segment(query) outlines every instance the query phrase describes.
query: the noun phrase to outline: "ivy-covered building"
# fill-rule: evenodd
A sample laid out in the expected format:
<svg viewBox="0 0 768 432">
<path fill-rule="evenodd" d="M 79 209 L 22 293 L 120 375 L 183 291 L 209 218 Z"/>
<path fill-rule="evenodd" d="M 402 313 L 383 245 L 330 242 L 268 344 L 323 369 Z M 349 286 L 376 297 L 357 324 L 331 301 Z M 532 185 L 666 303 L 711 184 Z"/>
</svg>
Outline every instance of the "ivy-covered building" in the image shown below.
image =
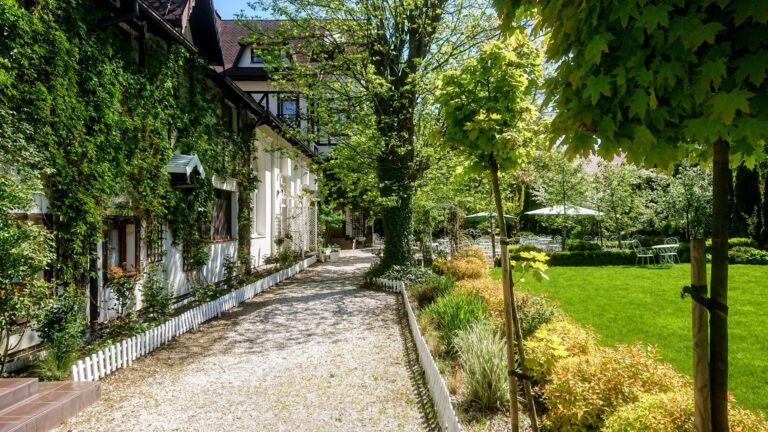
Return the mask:
<svg viewBox="0 0 768 432">
<path fill-rule="evenodd" d="M 287 247 L 302 255 L 316 250 L 316 176 L 311 169 L 319 151 L 315 143 L 306 143 L 290 134 L 291 123 L 263 106 L 223 72 L 225 63 L 220 34 L 221 22 L 210 0 L 92 0 L 23 2 L 0 0 L 0 61 L 0 106 L 29 133 L 25 141 L 42 155 L 34 166 L 43 181 L 34 208 L 17 216 L 46 226 L 55 241 L 55 257 L 42 276 L 60 285 L 74 284 L 86 291 L 88 320 L 95 325 L 116 315 L 115 300 L 108 283 L 111 268 L 139 275 L 159 271 L 171 284 L 176 305 L 185 302 L 195 286 L 220 283 L 225 277 L 225 268 L 238 261 L 240 268 L 263 266 L 266 258 Z M 19 350 L 34 344 L 34 337 L 29 335 Z M 141 308 L 141 290 L 137 288 L 137 307 Z"/>
</svg>

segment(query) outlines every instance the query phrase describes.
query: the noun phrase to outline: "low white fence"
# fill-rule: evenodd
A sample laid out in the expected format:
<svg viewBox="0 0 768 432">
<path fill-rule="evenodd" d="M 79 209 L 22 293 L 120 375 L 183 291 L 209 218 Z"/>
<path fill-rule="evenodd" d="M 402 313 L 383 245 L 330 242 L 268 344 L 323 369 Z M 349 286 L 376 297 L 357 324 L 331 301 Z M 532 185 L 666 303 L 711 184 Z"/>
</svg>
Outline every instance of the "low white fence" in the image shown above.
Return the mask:
<svg viewBox="0 0 768 432">
<path fill-rule="evenodd" d="M 316 262 L 316 257 L 311 257 L 291 267 L 272 274 L 253 283 L 224 295 L 217 299 L 196 307 L 176 316 L 159 326 L 148 330 L 143 333 L 114 344 L 76 362 L 71 368 L 73 381 L 97 381 L 115 371 L 132 365 L 133 361 L 155 350 L 180 335 L 197 328 L 201 324 L 211 319 L 219 316 L 226 311 L 302 271 Z"/>
<path fill-rule="evenodd" d="M 412 335 L 415 341 L 420 362 L 425 373 L 428 388 L 433 400 L 438 420 L 443 431 L 452 432 L 461 432 L 461 428 L 450 398 L 450 394 L 422 335 L 408 297 L 407 290 L 404 282 L 384 279 L 372 279 L 368 281 L 375 287 L 389 291 L 402 293 L 404 303 Z"/>
</svg>

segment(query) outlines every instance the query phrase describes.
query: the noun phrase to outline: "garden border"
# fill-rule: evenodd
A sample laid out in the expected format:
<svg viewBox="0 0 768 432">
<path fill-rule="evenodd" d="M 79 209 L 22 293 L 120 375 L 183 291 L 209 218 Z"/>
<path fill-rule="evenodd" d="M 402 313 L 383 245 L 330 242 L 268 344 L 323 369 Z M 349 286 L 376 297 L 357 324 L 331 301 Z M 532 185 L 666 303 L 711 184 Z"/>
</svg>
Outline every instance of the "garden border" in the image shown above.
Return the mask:
<svg viewBox="0 0 768 432">
<path fill-rule="evenodd" d="M 408 297 L 407 290 L 403 281 L 373 278 L 368 281 L 373 286 L 388 291 L 402 293 L 404 304 L 408 317 L 409 326 L 417 347 L 419 359 L 425 374 L 429 392 L 431 394 L 441 429 L 448 432 L 458 432 L 462 431 L 447 388 L 442 376 L 422 335 Z"/>
<path fill-rule="evenodd" d="M 306 269 L 317 261 L 317 256 L 312 256 L 288 268 L 281 270 L 259 280 L 185 312 L 170 319 L 165 323 L 125 340 L 118 342 L 76 362 L 71 368 L 72 381 L 98 381 L 106 376 L 119 369 L 131 366 L 135 360 L 153 351 L 181 335 L 191 330 L 196 330 L 200 324 L 219 316 L 224 312 Z"/>
</svg>

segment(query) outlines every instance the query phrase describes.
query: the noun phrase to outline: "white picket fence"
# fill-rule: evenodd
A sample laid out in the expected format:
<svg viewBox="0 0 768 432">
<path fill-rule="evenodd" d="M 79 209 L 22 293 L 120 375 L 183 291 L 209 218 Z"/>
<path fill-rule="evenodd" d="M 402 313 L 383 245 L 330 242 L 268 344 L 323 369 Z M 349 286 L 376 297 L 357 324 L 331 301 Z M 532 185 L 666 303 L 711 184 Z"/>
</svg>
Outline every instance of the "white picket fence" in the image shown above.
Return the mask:
<svg viewBox="0 0 768 432">
<path fill-rule="evenodd" d="M 438 420 L 443 431 L 452 432 L 461 432 L 461 428 L 450 398 L 450 394 L 422 335 L 408 297 L 407 289 L 404 282 L 384 279 L 372 279 L 368 281 L 375 287 L 389 291 L 402 293 L 411 332 L 415 341 L 420 362 L 425 373 L 428 388 L 433 400 Z"/>
<path fill-rule="evenodd" d="M 114 344 L 76 362 L 71 369 L 73 381 L 97 381 L 119 369 L 131 366 L 135 360 L 153 351 L 182 334 L 197 329 L 199 325 L 213 318 L 218 317 L 224 312 L 287 279 L 302 271 L 316 262 L 316 257 L 313 256 L 291 267 L 272 274 L 253 283 L 231 292 L 217 299 L 189 310 L 169 320 L 163 324 L 131 338 Z"/>
</svg>

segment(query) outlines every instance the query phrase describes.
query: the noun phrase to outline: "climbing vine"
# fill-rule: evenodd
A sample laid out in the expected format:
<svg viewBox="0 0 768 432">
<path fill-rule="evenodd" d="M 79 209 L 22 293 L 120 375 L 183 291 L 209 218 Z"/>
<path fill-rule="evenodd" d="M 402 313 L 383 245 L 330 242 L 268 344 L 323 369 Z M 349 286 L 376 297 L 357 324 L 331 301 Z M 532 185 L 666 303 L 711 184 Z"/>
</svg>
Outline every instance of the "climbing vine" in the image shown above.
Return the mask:
<svg viewBox="0 0 768 432">
<path fill-rule="evenodd" d="M 234 136 L 226 132 L 222 118 L 223 97 L 205 78 L 210 71 L 204 62 L 178 45 L 150 36 L 146 38 L 144 56 L 139 55 L 137 38 L 120 26 L 100 27 L 107 12 L 105 3 L 92 0 L 40 0 L 25 8 L 16 0 L 0 0 L 0 101 L 34 131 L 34 142 L 50 170 L 43 180 L 50 205 L 58 258 L 54 271 L 57 280 L 85 285 L 96 244 L 101 240 L 107 217 L 125 213 L 139 217 L 148 228 L 168 223 L 176 242 L 192 249 L 193 265 L 202 265 L 207 259 L 213 192 L 209 176 L 216 174 L 238 180 L 246 205 L 257 181 L 249 169 L 252 151 L 250 134 Z M 197 155 L 205 168 L 207 181 L 200 181 L 197 189 L 187 192 L 171 188 L 165 168 L 174 151 Z"/>
</svg>

